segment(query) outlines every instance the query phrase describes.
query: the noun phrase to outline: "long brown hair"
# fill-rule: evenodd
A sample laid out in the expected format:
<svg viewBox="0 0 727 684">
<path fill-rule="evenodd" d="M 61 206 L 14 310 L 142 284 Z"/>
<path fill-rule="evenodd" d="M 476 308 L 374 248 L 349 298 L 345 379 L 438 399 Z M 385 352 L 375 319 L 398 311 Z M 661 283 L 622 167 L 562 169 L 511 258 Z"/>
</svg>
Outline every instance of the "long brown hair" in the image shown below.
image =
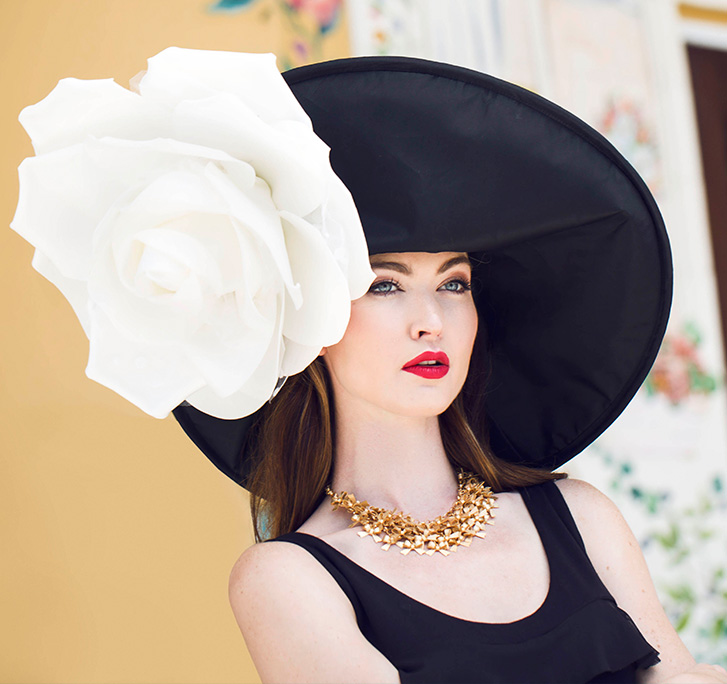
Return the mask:
<svg viewBox="0 0 727 684">
<path fill-rule="evenodd" d="M 265 408 L 255 428 L 256 451 L 253 455 L 251 474 L 247 484 L 250 493 L 251 509 L 256 541 L 281 535 L 296 530 L 314 511 L 320 503 L 326 486 L 330 481 L 335 449 L 335 417 L 332 388 L 325 362 L 319 357 L 300 374 L 290 377 L 273 401 Z M 474 398 L 482 393 L 488 372 L 482 365 L 483 354 L 477 352 L 484 342 L 484 335 L 478 335 L 467 379 L 462 390 L 455 400 L 439 417 L 440 431 L 445 452 L 453 466 L 478 474 L 496 492 L 537 484 L 568 475 L 510 463 L 495 456 L 488 446 L 486 417 L 482 411 L 482 401 Z"/>
</svg>

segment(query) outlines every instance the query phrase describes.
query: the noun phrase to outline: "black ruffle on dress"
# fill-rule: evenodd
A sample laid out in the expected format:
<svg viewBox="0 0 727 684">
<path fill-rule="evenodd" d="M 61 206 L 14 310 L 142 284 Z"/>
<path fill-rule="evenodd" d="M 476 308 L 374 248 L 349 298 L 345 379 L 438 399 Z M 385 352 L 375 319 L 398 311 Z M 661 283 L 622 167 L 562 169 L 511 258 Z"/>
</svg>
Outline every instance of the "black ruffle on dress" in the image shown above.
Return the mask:
<svg viewBox="0 0 727 684">
<path fill-rule="evenodd" d="M 361 632 L 399 671 L 401 682 L 510 683 L 635 682 L 636 670 L 659 663 L 658 653 L 644 638 L 628 614 L 621 610 L 598 576 L 586 553 L 584 544 L 564 499 L 553 481 L 520 490 L 541 538 L 549 562 L 551 582 L 547 597 L 541 607 L 526 618 L 510 623 L 480 623 L 453 617 L 409 597 L 369 572 L 317 537 L 301 533 L 290 533 L 271 540 L 295 543 L 308 551 L 327 569 L 351 601 Z"/>
</svg>

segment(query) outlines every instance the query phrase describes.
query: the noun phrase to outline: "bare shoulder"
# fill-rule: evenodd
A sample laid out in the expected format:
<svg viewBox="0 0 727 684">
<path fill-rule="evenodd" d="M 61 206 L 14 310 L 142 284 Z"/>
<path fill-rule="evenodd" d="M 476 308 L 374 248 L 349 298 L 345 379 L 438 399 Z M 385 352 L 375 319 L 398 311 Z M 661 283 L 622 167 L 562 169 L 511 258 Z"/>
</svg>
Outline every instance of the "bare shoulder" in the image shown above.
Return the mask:
<svg viewBox="0 0 727 684">
<path fill-rule="evenodd" d="M 601 513 L 605 511 L 619 511 L 611 499 L 598 489 L 586 481 L 572 478 L 571 477 L 554 481 L 558 487 L 572 512 L 576 512 L 580 515 L 586 516 Z"/>
<path fill-rule="evenodd" d="M 633 550 L 640 553 L 637 543 L 626 521 L 615 503 L 606 495 L 588 482 L 577 479 L 568 478 L 555 481 L 573 517 L 587 547 L 595 552 L 596 547 L 611 547 L 614 543 L 623 551 Z"/>
<path fill-rule="evenodd" d="M 274 575 L 286 575 L 286 569 L 295 563 L 298 552 L 292 544 L 256 543 L 243 552 L 232 567 L 229 580 L 230 599 L 234 606 L 239 596 L 244 596 L 252 593 L 253 588 L 257 590 L 275 591 L 276 584 Z"/>
<path fill-rule="evenodd" d="M 264 585 L 273 584 L 276 576 L 284 576 L 296 569 L 314 570 L 316 561 L 304 549 L 294 544 L 288 543 L 275 542 L 271 543 L 255 543 L 243 552 L 234 564 L 230 574 L 230 589 L 244 585 L 248 586 L 253 582 L 258 582 Z"/>
<path fill-rule="evenodd" d="M 618 508 L 612 500 L 594 486 L 582 480 L 568 478 L 556 482 L 575 521 L 585 545 L 590 559 L 602 580 L 613 594 L 623 592 L 622 582 L 625 578 L 643 576 L 651 582 L 639 545 L 630 528 Z"/>
<path fill-rule="evenodd" d="M 253 545 L 240 556 L 231 570 L 229 582 L 229 598 L 232 609 L 262 682 L 338 682 L 353 681 L 398 682 L 397 670 L 360 633 L 352 605 L 332 576 L 309 552 L 295 544 L 281 541 Z"/>
<path fill-rule="evenodd" d="M 235 563 L 230 573 L 229 584 L 229 600 L 241 628 L 254 617 L 259 620 L 261 614 L 273 614 L 278 610 L 289 612 L 291 608 L 297 607 L 304 610 L 307 603 L 325 601 L 331 610 L 337 610 L 339 618 L 356 621 L 352 606 L 331 576 L 310 553 L 295 544 L 282 542 L 257 543 L 244 551 Z"/>
</svg>

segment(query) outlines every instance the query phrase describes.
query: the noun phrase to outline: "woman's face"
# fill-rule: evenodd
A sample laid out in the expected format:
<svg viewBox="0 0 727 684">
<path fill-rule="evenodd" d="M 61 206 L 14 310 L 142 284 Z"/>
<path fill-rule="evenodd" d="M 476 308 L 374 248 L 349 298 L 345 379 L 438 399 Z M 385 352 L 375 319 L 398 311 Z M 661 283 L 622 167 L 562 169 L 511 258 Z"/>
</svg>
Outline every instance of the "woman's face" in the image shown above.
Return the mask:
<svg viewBox="0 0 727 684">
<path fill-rule="evenodd" d="M 353 402 L 358 409 L 415 417 L 438 416 L 449 406 L 461 389 L 466 377 L 478 325 L 477 314 L 470 289 L 471 267 L 466 253 L 447 252 L 437 253 L 412 252 L 380 254 L 371 257 L 371 265 L 376 277 L 367 294 L 352 303 L 351 317 L 346 333 L 340 342 L 323 350 L 324 358 L 331 375 L 336 402 Z"/>
</svg>

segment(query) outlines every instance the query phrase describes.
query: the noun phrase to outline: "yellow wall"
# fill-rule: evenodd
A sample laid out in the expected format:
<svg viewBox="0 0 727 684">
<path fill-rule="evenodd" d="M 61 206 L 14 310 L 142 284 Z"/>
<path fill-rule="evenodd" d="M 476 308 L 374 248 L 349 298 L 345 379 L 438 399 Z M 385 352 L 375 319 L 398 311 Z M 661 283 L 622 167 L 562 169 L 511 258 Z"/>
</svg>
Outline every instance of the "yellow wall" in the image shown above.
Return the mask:
<svg viewBox="0 0 727 684">
<path fill-rule="evenodd" d="M 246 495 L 197 452 L 172 419 L 155 421 L 106 389 L 84 378 L 88 344 L 70 307 L 52 285 L 31 270 L 32 248 L 8 228 L 0 231 L 2 341 L 0 411 L 3 439 L 0 475 L 0 682 L 258 682 L 227 601 L 227 577 L 234 560 L 251 541 Z M 61 77 L 114 78 L 123 85 L 145 66 L 146 58 L 169 46 L 264 52 L 290 53 L 293 33 L 277 2 L 261 0 L 237 15 L 208 13 L 209 0 L 22 0 L 2 3 L 0 25 L 2 102 L 0 116 L 3 145 L 0 189 L 1 225 L 9 225 L 17 198 L 17 164 L 33 151 L 16 117 L 21 108 L 44 97 Z M 324 38 L 321 57 L 345 57 L 349 47 L 342 22 Z"/>
</svg>

